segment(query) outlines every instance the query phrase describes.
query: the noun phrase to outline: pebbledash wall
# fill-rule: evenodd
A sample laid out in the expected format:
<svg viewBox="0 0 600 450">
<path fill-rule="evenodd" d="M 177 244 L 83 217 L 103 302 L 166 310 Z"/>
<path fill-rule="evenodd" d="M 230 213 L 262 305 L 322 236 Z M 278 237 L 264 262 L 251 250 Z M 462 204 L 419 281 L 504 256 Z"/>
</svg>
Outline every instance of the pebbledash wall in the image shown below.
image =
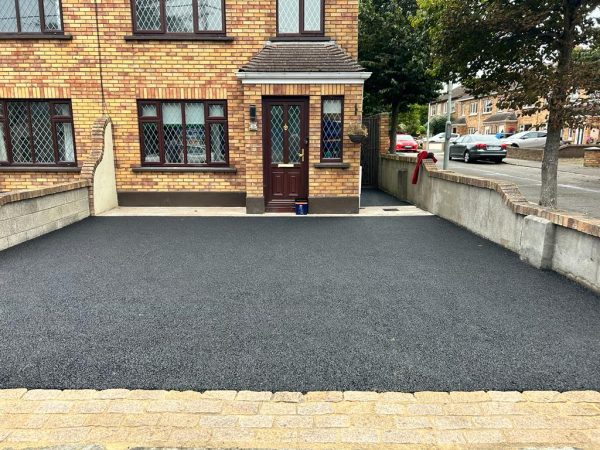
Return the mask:
<svg viewBox="0 0 600 450">
<path fill-rule="evenodd" d="M 600 221 L 583 216 L 545 209 L 526 200 L 515 184 L 467 176 L 439 169 L 433 161 L 425 159 L 417 185 L 413 185 L 410 180 L 416 164 L 416 157 L 393 155 L 381 155 L 379 183 L 382 190 L 418 206 L 519 254 L 521 258 L 536 267 L 556 271 L 600 293 Z"/>
<path fill-rule="evenodd" d="M 90 131 L 95 120 L 104 114 L 110 117 L 114 125 L 115 176 L 120 198 L 126 200 L 130 194 L 192 191 L 219 194 L 226 204 L 245 203 L 246 198 L 262 197 L 261 95 L 310 95 L 310 197 L 339 197 L 358 198 L 359 147 L 344 136 L 344 161 L 351 165 L 346 169 L 317 169 L 312 166 L 320 158 L 320 95 L 329 94 L 344 95 L 344 126 L 359 119 L 362 111 L 362 85 L 275 85 L 243 86 L 235 76 L 240 67 L 264 47 L 265 42 L 276 35 L 276 0 L 226 0 L 226 33 L 231 41 L 126 40 L 133 34 L 131 0 L 106 0 L 98 3 L 100 31 L 100 53 L 97 44 L 94 1 L 62 0 L 64 31 L 71 39 L 12 40 L 3 38 L 0 47 L 0 99 L 71 99 L 79 169 L 16 170 L 12 168 L 0 168 L 0 192 L 45 187 L 82 179 L 81 168 L 93 149 Z M 144 99 L 228 100 L 229 156 L 233 174 L 213 171 L 153 171 L 133 170 L 141 165 L 137 101 Z M 358 53 L 358 0 L 327 0 L 325 10 L 325 35 L 335 41 L 355 60 Z M 257 132 L 248 131 L 248 108 L 251 103 L 258 107 L 259 128 Z M 100 84 L 101 60 L 107 109 L 103 111 Z"/>
</svg>

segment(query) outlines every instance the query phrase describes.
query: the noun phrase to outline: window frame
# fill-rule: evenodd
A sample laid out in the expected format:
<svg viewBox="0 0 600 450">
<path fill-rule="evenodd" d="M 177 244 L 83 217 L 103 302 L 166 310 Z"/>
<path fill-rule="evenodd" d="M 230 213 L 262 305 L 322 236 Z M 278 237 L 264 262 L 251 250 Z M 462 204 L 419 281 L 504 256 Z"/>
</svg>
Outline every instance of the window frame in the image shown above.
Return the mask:
<svg viewBox="0 0 600 450">
<path fill-rule="evenodd" d="M 345 100 L 344 96 L 338 95 L 334 95 L 330 96 L 323 96 L 321 97 L 320 132 L 320 162 L 326 163 L 343 162 L 344 150 L 344 122 L 345 116 L 344 114 Z M 324 102 L 327 100 L 341 100 L 341 119 L 340 142 L 340 154 L 339 158 L 324 158 L 324 133 L 323 126 L 324 106 Z"/>
<path fill-rule="evenodd" d="M 222 30 L 199 30 L 198 23 L 198 0 L 192 0 L 192 5 L 193 23 L 194 31 L 189 33 L 173 32 L 169 32 L 167 29 L 166 10 L 166 0 L 158 0 L 160 4 L 160 30 L 139 30 L 138 28 L 136 10 L 136 0 L 130 0 L 131 8 L 133 35 L 136 36 L 164 36 L 185 37 L 196 36 L 200 37 L 205 36 L 226 36 L 226 0 L 221 0 L 222 12 Z"/>
<path fill-rule="evenodd" d="M 276 36 L 283 38 L 300 38 L 323 37 L 325 33 L 325 0 L 320 0 L 321 4 L 320 31 L 304 31 L 304 24 L 305 0 L 299 0 L 299 24 L 298 33 L 281 33 L 279 27 L 279 14 L 280 0 L 276 0 Z"/>
<path fill-rule="evenodd" d="M 46 22 L 44 6 L 44 0 L 37 0 L 38 4 L 38 9 L 40 21 L 40 31 L 21 31 L 22 26 L 21 22 L 19 0 L 12 0 L 15 5 L 15 10 L 17 30 L 18 31 L 0 32 L 0 37 L 5 36 L 49 36 L 64 35 L 64 30 L 62 0 L 58 0 L 58 11 L 60 19 L 60 29 L 54 30 L 48 30 L 46 27 Z"/>
<path fill-rule="evenodd" d="M 482 114 L 491 114 L 493 111 L 493 101 L 491 100 L 485 100 L 483 106 Z M 489 109 L 488 111 L 488 107 L 489 105 Z"/>
<path fill-rule="evenodd" d="M 479 101 L 474 101 L 470 103 L 470 115 L 477 115 L 479 111 Z"/>
<path fill-rule="evenodd" d="M 140 159 L 142 167 L 158 167 L 162 168 L 181 167 L 229 167 L 230 163 L 229 129 L 228 120 L 228 109 L 227 100 L 211 100 L 195 99 L 191 100 L 171 99 L 139 99 L 137 102 L 138 126 L 140 149 Z M 184 163 L 180 163 L 174 164 L 165 162 L 165 152 L 164 129 L 162 105 L 166 103 L 178 103 L 181 105 L 182 119 L 182 143 L 184 151 Z M 206 163 L 200 164 L 191 164 L 187 162 L 188 156 L 186 125 L 185 104 L 203 104 L 204 109 L 205 133 Z M 143 124 L 145 123 L 156 123 L 158 128 L 159 162 L 145 162 Z M 210 139 L 210 124 L 220 124 L 224 124 L 225 136 L 225 162 L 212 162 L 212 151 Z M 143 105 L 155 105 L 157 112 L 156 117 L 142 117 L 142 109 Z M 224 107 L 224 116 L 220 117 L 209 117 L 209 108 L 213 105 L 220 105 Z"/>
<path fill-rule="evenodd" d="M 46 167 L 50 168 L 57 167 L 78 167 L 75 127 L 73 117 L 72 103 L 70 99 L 0 99 L 0 125 L 4 132 L 5 145 L 7 156 L 7 161 L 0 160 L 0 166 L 7 167 L 30 167 L 35 168 Z M 31 103 L 48 103 L 50 111 L 50 118 L 54 159 L 54 163 L 42 163 L 36 162 L 35 146 L 33 140 L 33 128 L 31 110 Z M 8 103 L 24 103 L 28 104 L 27 113 L 27 123 L 30 151 L 32 163 L 14 163 L 13 148 L 9 124 Z M 59 161 L 57 131 L 56 125 L 59 123 L 70 123 L 72 129 L 74 161 Z M 64 116 L 52 113 L 56 104 L 68 104 L 71 116 Z"/>
</svg>

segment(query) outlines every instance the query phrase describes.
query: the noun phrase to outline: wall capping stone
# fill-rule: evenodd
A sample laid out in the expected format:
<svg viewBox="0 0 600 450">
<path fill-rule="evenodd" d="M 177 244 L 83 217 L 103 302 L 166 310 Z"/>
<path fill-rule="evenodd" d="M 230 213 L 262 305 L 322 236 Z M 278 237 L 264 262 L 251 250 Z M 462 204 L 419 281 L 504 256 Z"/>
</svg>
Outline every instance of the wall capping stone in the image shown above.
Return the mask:
<svg viewBox="0 0 600 450">
<path fill-rule="evenodd" d="M 87 179 L 74 182 L 59 184 L 48 187 L 37 189 L 12 191 L 4 193 L 0 193 L 0 207 L 7 204 L 21 201 L 45 196 L 84 188 L 88 188 L 92 185 Z"/>
<path fill-rule="evenodd" d="M 548 220 L 556 225 L 576 230 L 600 238 L 600 219 L 591 218 L 585 215 L 559 210 L 554 210 L 529 202 L 514 183 L 493 180 L 485 178 L 459 174 L 453 171 L 440 169 L 432 160 L 425 160 L 422 165 L 430 177 L 496 191 L 502 197 L 503 201 L 514 213 L 524 216 L 536 216 Z M 416 163 L 416 156 L 382 154 L 381 158 L 410 163 Z"/>
</svg>

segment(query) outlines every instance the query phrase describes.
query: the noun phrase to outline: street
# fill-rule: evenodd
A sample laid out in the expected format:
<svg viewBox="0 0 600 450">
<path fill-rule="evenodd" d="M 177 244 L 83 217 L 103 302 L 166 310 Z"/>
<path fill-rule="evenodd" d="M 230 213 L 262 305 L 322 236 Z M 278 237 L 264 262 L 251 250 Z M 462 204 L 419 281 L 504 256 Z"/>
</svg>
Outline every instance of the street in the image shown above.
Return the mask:
<svg viewBox="0 0 600 450">
<path fill-rule="evenodd" d="M 561 160 L 559 164 L 558 187 L 559 196 L 558 205 L 560 209 L 575 211 L 587 214 L 593 217 L 600 217 L 600 168 L 584 168 L 581 159 L 568 160 Z M 506 159 L 504 164 L 496 164 L 485 161 L 468 164 L 461 161 L 451 161 L 449 168 L 454 171 L 468 175 L 478 176 L 515 183 L 527 199 L 535 203 L 539 202 L 541 182 L 541 162 L 510 159 Z M 436 153 L 441 168 L 444 153 Z"/>
</svg>

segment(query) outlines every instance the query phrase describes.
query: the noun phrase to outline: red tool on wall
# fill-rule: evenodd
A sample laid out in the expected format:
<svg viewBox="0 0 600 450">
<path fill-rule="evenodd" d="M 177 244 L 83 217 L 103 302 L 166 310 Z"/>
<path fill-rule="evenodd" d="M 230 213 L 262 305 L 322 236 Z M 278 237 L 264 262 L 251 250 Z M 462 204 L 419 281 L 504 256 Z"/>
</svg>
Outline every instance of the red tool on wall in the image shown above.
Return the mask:
<svg viewBox="0 0 600 450">
<path fill-rule="evenodd" d="M 417 163 L 414 171 L 413 174 L 412 180 L 412 184 L 417 184 L 419 175 L 420 168 L 422 165 L 424 160 L 428 159 L 432 159 L 434 163 L 438 161 L 437 160 L 434 154 L 426 151 L 420 151 L 417 157 Z"/>
</svg>

